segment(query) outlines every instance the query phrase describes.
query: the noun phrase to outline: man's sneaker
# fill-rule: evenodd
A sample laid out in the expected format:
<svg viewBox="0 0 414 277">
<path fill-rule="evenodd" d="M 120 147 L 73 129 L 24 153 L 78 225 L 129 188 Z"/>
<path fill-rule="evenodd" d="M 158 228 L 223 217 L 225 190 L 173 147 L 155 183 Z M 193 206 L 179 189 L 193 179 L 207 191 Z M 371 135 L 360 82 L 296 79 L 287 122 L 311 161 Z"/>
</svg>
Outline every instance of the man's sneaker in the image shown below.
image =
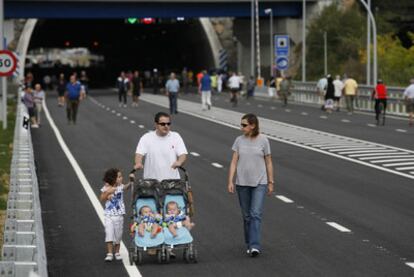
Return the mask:
<svg viewBox="0 0 414 277">
<path fill-rule="evenodd" d="M 121 254 L 119 253 L 115 253 L 115 259 L 118 261 L 122 260 Z"/>
<path fill-rule="evenodd" d="M 250 253 L 251 257 L 255 257 L 259 255 L 260 253 L 260 251 L 258 249 L 254 248 L 253 247 L 250 251 Z"/>
<path fill-rule="evenodd" d="M 105 262 L 112 262 L 113 260 L 113 254 L 111 253 L 107 253 L 106 257 L 105 258 Z"/>
</svg>

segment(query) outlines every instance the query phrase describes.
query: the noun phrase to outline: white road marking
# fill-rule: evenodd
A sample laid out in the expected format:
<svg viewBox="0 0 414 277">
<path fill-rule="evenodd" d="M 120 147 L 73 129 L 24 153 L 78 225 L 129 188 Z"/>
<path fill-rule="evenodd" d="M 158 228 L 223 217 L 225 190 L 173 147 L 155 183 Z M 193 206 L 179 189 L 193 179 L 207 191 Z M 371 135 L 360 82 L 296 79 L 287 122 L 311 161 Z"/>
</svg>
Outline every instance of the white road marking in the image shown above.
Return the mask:
<svg viewBox="0 0 414 277">
<path fill-rule="evenodd" d="M 211 163 L 211 165 L 217 168 L 223 168 L 223 166 L 221 164 L 217 163 Z"/>
<path fill-rule="evenodd" d="M 390 167 L 401 166 L 410 165 L 414 165 L 414 162 L 404 162 L 402 163 L 397 163 L 383 164 L 383 166 Z"/>
<path fill-rule="evenodd" d="M 364 147 L 359 147 L 343 148 L 336 148 L 336 147 L 333 149 L 330 148 L 326 148 L 328 150 L 332 152 L 339 151 L 346 151 L 361 150 L 378 149 L 383 149 L 385 148 L 372 147 L 366 146 Z M 323 149 L 324 149 L 324 148 L 320 148 Z"/>
<path fill-rule="evenodd" d="M 45 103 L 44 106 L 44 110 L 45 114 L 56 137 L 62 149 L 74 170 L 78 178 L 90 201 L 96 212 L 103 226 L 104 222 L 104 211 L 102 206 L 95 193 L 92 189 L 87 179 L 82 170 L 69 149 L 62 136 L 60 132 L 54 122 Z M 122 262 L 129 276 L 133 276 L 140 277 L 142 276 L 137 267 L 129 265 L 129 254 L 125 244 L 121 241 L 120 253 L 122 257 Z"/>
<path fill-rule="evenodd" d="M 328 117 L 324 115 L 320 116 L 321 119 L 327 119 Z"/>
<path fill-rule="evenodd" d="M 272 110 L 275 110 L 277 108 L 273 106 L 269 108 Z"/>
<path fill-rule="evenodd" d="M 142 129 L 146 126 L 143 125 L 139 125 L 138 127 Z"/>
<path fill-rule="evenodd" d="M 105 109 L 108 111 L 111 109 L 108 107 Z"/>
<path fill-rule="evenodd" d="M 399 170 L 403 170 L 401 171 L 408 170 L 413 170 L 414 169 L 414 165 L 413 167 L 400 167 L 395 169 Z"/>
<path fill-rule="evenodd" d="M 275 195 L 275 197 L 286 203 L 294 203 L 294 201 L 284 196 L 280 195 Z"/>
<path fill-rule="evenodd" d="M 343 155 L 357 153 L 380 153 L 384 154 L 384 152 L 395 152 L 395 150 L 391 149 L 386 149 L 378 148 L 376 149 L 369 150 L 365 150 L 351 151 L 339 152 L 339 154 Z"/>
<path fill-rule="evenodd" d="M 399 159 L 390 159 L 380 160 L 370 161 L 373 163 L 377 163 L 392 162 L 408 161 L 413 161 L 414 159 L 414 158 L 401 158 Z"/>
<path fill-rule="evenodd" d="M 264 106 L 262 104 L 258 104 L 257 106 L 258 108 L 262 108 Z"/>
<path fill-rule="evenodd" d="M 309 114 L 306 112 L 303 112 L 300 114 L 305 116 Z"/>
<path fill-rule="evenodd" d="M 127 120 L 128 119 L 125 115 L 123 118 L 123 120 Z"/>
<path fill-rule="evenodd" d="M 118 113 L 115 115 L 120 116 L 121 116 L 121 113 Z"/>
<path fill-rule="evenodd" d="M 201 156 L 200 155 L 199 153 L 194 152 L 190 152 L 191 155 L 197 157 Z"/>
<path fill-rule="evenodd" d="M 411 153 L 407 153 L 395 152 L 393 153 L 378 153 L 364 154 L 348 155 L 351 157 L 362 157 L 363 155 L 363 158 L 358 158 L 361 160 L 365 160 L 374 159 L 392 156 L 404 155 L 408 155 Z M 380 156 L 382 155 L 388 155 L 386 156 Z M 377 157 L 378 156 L 380 157 Z"/>
<path fill-rule="evenodd" d="M 412 268 L 414 268 L 414 262 L 409 262 L 405 263 L 406 265 Z"/>
<path fill-rule="evenodd" d="M 132 124 L 135 124 L 135 121 L 134 120 L 130 120 L 131 125 Z"/>
<path fill-rule="evenodd" d="M 285 109 L 285 112 L 291 112 L 291 110 L 289 109 Z"/>
<path fill-rule="evenodd" d="M 351 230 L 341 225 L 334 222 L 327 222 L 325 223 L 332 227 L 342 232 L 351 232 Z"/>
<path fill-rule="evenodd" d="M 342 119 L 341 121 L 345 123 L 350 123 L 351 121 L 347 119 Z"/>
<path fill-rule="evenodd" d="M 112 110 L 112 113 L 116 113 L 116 111 L 114 110 Z"/>
<path fill-rule="evenodd" d="M 393 158 L 401 158 L 412 157 L 414 156 L 410 156 L 409 153 L 388 153 L 387 156 L 372 156 L 360 158 L 360 160 L 371 160 Z"/>
<path fill-rule="evenodd" d="M 414 175 L 414 171 L 410 172 L 409 173 Z"/>
<path fill-rule="evenodd" d="M 375 127 L 373 128 L 377 127 L 375 124 L 367 124 L 367 126 L 371 127 Z"/>
<path fill-rule="evenodd" d="M 406 133 L 407 131 L 408 130 L 400 129 L 396 129 L 397 132 Z"/>
</svg>

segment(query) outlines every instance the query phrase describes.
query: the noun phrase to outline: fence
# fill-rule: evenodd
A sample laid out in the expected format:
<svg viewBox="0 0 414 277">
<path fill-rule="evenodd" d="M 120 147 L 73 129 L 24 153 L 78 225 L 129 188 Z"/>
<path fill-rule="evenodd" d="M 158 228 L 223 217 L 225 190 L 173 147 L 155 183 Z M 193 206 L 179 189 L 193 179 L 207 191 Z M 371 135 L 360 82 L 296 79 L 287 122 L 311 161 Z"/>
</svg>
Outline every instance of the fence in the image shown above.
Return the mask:
<svg viewBox="0 0 414 277">
<path fill-rule="evenodd" d="M 291 98 L 291 100 L 298 103 L 316 104 L 322 105 L 322 100 L 320 96 L 317 91 L 316 82 L 293 82 L 293 88 Z M 403 97 L 404 88 L 396 87 L 387 87 L 388 91 L 387 110 L 387 114 L 400 115 L 405 115 L 406 111 L 405 103 Z M 358 94 L 355 101 L 356 110 L 365 111 L 373 111 L 374 107 L 374 103 L 371 99 L 371 95 L 374 87 L 372 86 L 359 85 L 358 90 Z M 263 96 L 268 97 L 267 94 L 266 89 L 255 90 L 256 96 Z M 344 107 L 344 99 L 341 99 L 341 107 Z"/>
<path fill-rule="evenodd" d="M 13 154 L 11 166 L 10 185 L 7 206 L 7 211 L 4 230 L 4 242 L 2 252 L 2 260 L 0 263 L 0 276 L 20 277 L 23 276 L 48 276 L 47 269 L 47 264 L 40 204 L 38 183 L 37 178 L 30 130 L 28 130 L 29 119 L 24 105 L 18 100 L 16 122 L 14 133 Z"/>
</svg>

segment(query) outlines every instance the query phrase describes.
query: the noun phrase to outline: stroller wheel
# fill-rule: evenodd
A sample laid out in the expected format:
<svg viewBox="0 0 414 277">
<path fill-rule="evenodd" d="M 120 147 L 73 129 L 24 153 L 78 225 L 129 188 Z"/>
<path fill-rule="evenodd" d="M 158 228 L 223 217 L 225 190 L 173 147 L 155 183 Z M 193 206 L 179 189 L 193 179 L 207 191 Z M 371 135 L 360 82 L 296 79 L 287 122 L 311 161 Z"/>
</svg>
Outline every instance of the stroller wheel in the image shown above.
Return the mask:
<svg viewBox="0 0 414 277">
<path fill-rule="evenodd" d="M 142 250 L 138 250 L 135 258 L 135 263 L 138 265 L 142 264 L 143 257 L 143 253 Z"/>
<path fill-rule="evenodd" d="M 171 255 L 170 257 L 170 252 L 167 248 L 165 251 L 165 258 L 164 262 L 168 264 L 170 261 Z"/>
<path fill-rule="evenodd" d="M 188 264 L 190 261 L 190 250 L 189 248 L 185 248 L 183 252 L 183 258 Z"/>
<path fill-rule="evenodd" d="M 198 261 L 198 254 L 197 250 L 193 245 L 192 254 L 190 255 L 190 259 L 193 263 L 197 263 Z"/>
<path fill-rule="evenodd" d="M 157 259 L 158 263 L 162 263 L 164 258 L 163 259 L 163 255 L 164 249 L 160 249 L 162 250 L 158 250 L 157 253 Z"/>
<path fill-rule="evenodd" d="M 131 248 L 128 253 L 129 261 L 130 265 L 132 266 L 134 262 L 133 257 L 133 251 Z"/>
</svg>

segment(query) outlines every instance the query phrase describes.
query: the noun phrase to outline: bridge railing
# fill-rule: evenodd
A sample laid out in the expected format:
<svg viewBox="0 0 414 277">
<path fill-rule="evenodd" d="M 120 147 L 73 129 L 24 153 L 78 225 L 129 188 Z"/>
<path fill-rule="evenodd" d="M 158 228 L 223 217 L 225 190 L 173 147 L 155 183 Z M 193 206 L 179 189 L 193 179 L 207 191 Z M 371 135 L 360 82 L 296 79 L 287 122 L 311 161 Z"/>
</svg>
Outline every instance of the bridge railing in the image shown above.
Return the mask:
<svg viewBox="0 0 414 277">
<path fill-rule="evenodd" d="M 11 165 L 10 183 L 4 231 L 4 242 L 2 252 L 2 260 L 0 263 L 0 277 L 7 276 L 13 277 L 22 276 L 48 276 L 46 254 L 45 247 L 39 195 L 39 190 L 37 178 L 30 130 L 27 129 L 27 124 L 29 120 L 26 109 L 22 103 L 18 100 L 15 130 L 14 131 L 13 153 Z"/>
<path fill-rule="evenodd" d="M 322 105 L 324 101 L 317 91 L 316 82 L 295 82 L 293 84 L 292 95 L 290 96 L 290 100 L 299 103 L 318 105 Z M 400 115 L 404 115 L 407 113 L 403 96 L 404 88 L 398 87 L 387 87 L 388 92 L 387 111 L 388 114 Z M 374 107 L 374 103 L 371 99 L 371 95 L 374 88 L 373 86 L 359 85 L 358 88 L 358 94 L 355 100 L 355 109 L 362 111 L 373 111 Z M 257 90 L 255 92 L 257 96 L 268 97 L 266 88 Z M 340 104 L 342 109 L 345 107 L 345 100 L 342 96 Z"/>
</svg>

